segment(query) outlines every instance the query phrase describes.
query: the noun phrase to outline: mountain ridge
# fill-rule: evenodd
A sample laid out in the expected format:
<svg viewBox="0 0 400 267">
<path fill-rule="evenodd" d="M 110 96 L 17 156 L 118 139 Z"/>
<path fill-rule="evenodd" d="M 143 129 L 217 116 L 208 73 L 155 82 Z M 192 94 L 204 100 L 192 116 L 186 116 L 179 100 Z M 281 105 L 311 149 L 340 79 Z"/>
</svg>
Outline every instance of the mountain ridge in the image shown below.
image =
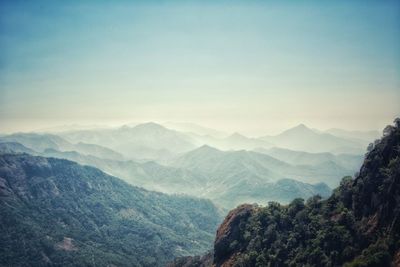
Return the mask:
<svg viewBox="0 0 400 267">
<path fill-rule="evenodd" d="M 310 196 L 316 193 L 325 196 L 329 195 L 330 190 L 328 186 L 322 187 L 291 177 L 290 172 L 294 173 L 301 170 L 283 162 L 278 160 L 267 155 L 244 150 L 234 151 L 223 151 L 207 146 L 206 145 L 186 153 L 176 159 L 170 166 L 191 171 L 199 174 L 205 177 L 207 187 L 203 190 L 208 193 L 202 196 L 210 199 L 225 206 L 231 207 L 244 201 L 252 201 L 265 203 L 266 199 L 286 202 L 290 201 L 290 196 Z M 310 170 L 304 169 L 308 173 Z M 283 171 L 285 169 L 285 173 L 279 173 Z"/>
<path fill-rule="evenodd" d="M 244 165 L 235 162 L 240 161 L 243 156 L 247 158 L 248 151 L 231 151 L 233 152 L 220 151 L 214 148 L 208 146 L 204 146 L 190 153 L 196 153 L 196 158 L 202 160 L 210 155 L 210 150 L 217 157 L 210 160 L 218 164 L 218 156 L 232 155 L 233 162 L 226 165 L 222 165 L 223 169 L 213 171 L 205 165 L 203 169 L 210 170 L 205 172 L 200 169 L 188 169 L 171 166 L 162 166 L 155 162 L 140 163 L 132 161 L 119 161 L 103 159 L 92 156 L 83 155 L 73 151 L 62 152 L 52 149 L 48 149 L 41 153 L 32 153 L 36 155 L 72 160 L 81 164 L 97 167 L 109 174 L 119 177 L 130 184 L 143 187 L 147 189 L 171 194 L 178 193 L 213 199 L 217 204 L 230 207 L 232 199 L 236 203 L 252 199 L 248 192 L 252 188 L 258 189 L 252 195 L 258 199 L 269 195 L 273 199 L 288 202 L 294 197 L 299 196 L 309 196 L 313 194 L 318 193 L 324 196 L 328 195 L 331 190 L 327 187 L 322 187 L 279 177 L 279 181 L 267 182 L 264 176 L 273 177 L 277 175 L 269 170 L 265 169 L 260 173 L 254 172 L 257 168 L 265 168 L 250 157 L 244 161 Z M 261 189 L 267 187 L 268 190 L 263 193 Z M 216 195 L 215 190 L 224 190 Z M 226 173 L 226 168 L 230 169 L 230 174 Z M 250 160 L 250 165 L 245 162 Z M 252 166 L 253 162 L 257 165 Z M 249 189 L 243 191 L 244 188 Z"/>
<path fill-rule="evenodd" d="M 315 131 L 302 124 L 299 125 L 274 136 L 263 136 L 258 139 L 273 143 L 276 146 L 288 149 L 297 150 L 314 153 L 329 152 L 337 154 L 340 153 L 362 153 L 365 149 L 367 145 L 367 141 L 355 141 L 333 135 L 328 133 Z"/>
<path fill-rule="evenodd" d="M 170 196 L 160 193 L 149 191 L 129 185 L 117 178 L 108 175 L 93 167 L 83 166 L 67 160 L 34 156 L 26 154 L 1 154 L 0 159 L 0 231 L 2 237 L 0 241 L 0 266 L 36 266 L 49 265 L 80 266 L 84 265 L 93 266 L 160 266 L 174 257 L 198 251 L 205 251 L 210 247 L 213 233 L 217 226 L 221 213 L 210 201 L 186 196 Z"/>
<path fill-rule="evenodd" d="M 98 130 L 87 130 L 64 133 L 61 136 L 72 142 L 82 142 L 102 145 L 119 152 L 129 159 L 147 159 L 152 160 L 160 158 L 168 158 L 175 154 L 185 152 L 195 148 L 193 141 L 189 136 L 177 131 L 169 129 L 159 124 L 153 122 L 149 122 L 136 125 L 132 127 L 127 125 L 117 128 Z"/>
<path fill-rule="evenodd" d="M 123 156 L 119 153 L 108 148 L 100 145 L 84 143 L 85 142 L 72 143 L 57 135 L 51 134 L 25 133 L 18 133 L 0 137 L 0 143 L 7 143 L 11 142 L 18 143 L 22 145 L 39 153 L 44 151 L 47 149 L 54 149 L 60 151 L 76 151 L 86 155 L 93 155 L 104 158 L 109 159 L 115 159 L 122 160 Z"/>
</svg>

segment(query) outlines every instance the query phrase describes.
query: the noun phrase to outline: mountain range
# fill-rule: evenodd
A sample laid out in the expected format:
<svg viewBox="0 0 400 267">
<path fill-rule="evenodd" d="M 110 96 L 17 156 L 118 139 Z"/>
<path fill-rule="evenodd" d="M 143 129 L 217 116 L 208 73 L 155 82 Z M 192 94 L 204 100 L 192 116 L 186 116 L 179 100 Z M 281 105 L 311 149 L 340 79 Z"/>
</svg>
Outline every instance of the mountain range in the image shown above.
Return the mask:
<svg viewBox="0 0 400 267">
<path fill-rule="evenodd" d="M 333 154 L 328 152 L 320 153 L 311 153 L 302 151 L 298 151 L 286 149 L 275 147 L 269 149 L 259 148 L 253 151 L 261 153 L 268 155 L 277 159 L 293 165 L 303 165 L 316 166 L 326 164 L 334 164 L 342 168 L 349 170 L 357 170 L 361 166 L 363 159 L 363 155 L 343 154 Z"/>
<path fill-rule="evenodd" d="M 278 135 L 274 136 L 264 136 L 259 139 L 272 143 L 278 147 L 314 153 L 328 152 L 335 153 L 345 153 L 358 154 L 364 152 L 368 143 L 374 140 L 367 141 L 360 139 L 355 139 L 353 138 L 349 139 L 333 135 L 329 133 L 312 130 L 303 124 L 302 124 L 285 131 Z"/>
<path fill-rule="evenodd" d="M 91 155 L 107 159 L 121 160 L 125 158 L 121 154 L 106 147 L 99 145 L 80 142 L 74 144 L 57 135 L 51 134 L 23 133 L 17 133 L 0 137 L 0 142 L 17 143 L 21 144 L 27 148 L 34 150 L 37 152 L 42 152 L 47 149 L 52 149 L 60 151 L 76 151 L 84 155 Z"/>
<path fill-rule="evenodd" d="M 75 151 L 60 151 L 53 149 L 47 149 L 42 152 L 37 152 L 16 143 L 0 143 L 0 151 L 11 152 L 22 152 L 31 154 L 70 160 L 86 165 L 97 167 L 110 174 L 120 177 L 128 183 L 148 189 L 171 194 L 178 193 L 207 198 L 226 208 L 231 208 L 244 201 L 266 203 L 271 200 L 279 201 L 287 203 L 294 197 L 307 197 L 317 194 L 324 196 L 329 195 L 331 189 L 322 183 L 311 184 L 287 178 L 270 170 L 271 166 L 274 170 L 282 171 L 288 168 L 295 172 L 295 167 L 262 154 L 244 151 L 223 152 L 211 147 L 204 146 L 188 153 L 179 158 L 168 166 L 164 166 L 154 162 L 139 163 L 131 160 L 127 161 L 110 160 L 88 155 L 83 155 Z"/>
<path fill-rule="evenodd" d="M 203 136 L 210 136 L 216 138 L 223 138 L 229 135 L 227 133 L 220 131 L 207 127 L 192 123 L 178 122 L 166 122 L 161 124 L 167 128 L 182 132 L 195 134 Z"/>
<path fill-rule="evenodd" d="M 223 150 L 238 150 L 242 149 L 249 150 L 260 148 L 266 149 L 276 147 L 299 151 L 314 153 L 320 153 L 329 152 L 335 154 L 363 154 L 368 144 L 374 141 L 380 135 L 374 131 L 364 132 L 333 129 L 326 131 L 314 130 L 302 124 L 274 136 L 248 137 L 238 133 L 228 134 L 194 124 L 184 123 L 166 123 L 168 127 L 152 122 L 130 126 L 126 125 L 118 128 L 72 130 L 56 133 L 72 143 L 80 142 L 94 144 L 109 148 L 119 152 L 129 159 L 144 160 L 157 160 L 168 159 L 180 153 L 186 152 L 202 145 L 208 145 Z"/>
<path fill-rule="evenodd" d="M 180 132 L 152 123 L 109 129 L 96 129 L 64 132 L 59 135 L 49 134 L 23 133 L 8 135 L 0 137 L 0 148 L 4 151 L 24 152 L 29 154 L 73 160 L 81 164 L 97 167 L 109 174 L 122 178 L 128 183 L 148 189 L 171 194 L 185 194 L 207 198 L 226 208 L 232 208 L 243 202 L 256 202 L 264 205 L 269 201 L 279 201 L 286 204 L 296 197 L 306 198 L 316 194 L 327 196 L 331 193 L 327 185 L 333 188 L 339 184 L 341 177 L 354 174 L 361 164 L 362 155 L 305 152 L 273 147 L 258 139 L 246 137 L 237 133 L 224 138 L 201 136 L 217 146 L 227 148 L 222 150 L 206 145 L 200 146 L 199 134 Z M 303 126 L 301 131 L 317 133 Z M 175 150 L 176 144 L 182 148 Z M 240 149 L 244 147 L 252 148 L 248 150 Z M 229 150 L 232 146 L 237 150 Z"/>
<path fill-rule="evenodd" d="M 60 134 L 60 136 L 73 143 L 81 142 L 105 146 L 124 155 L 128 159 L 137 159 L 147 160 L 168 158 L 176 154 L 188 151 L 195 148 L 194 140 L 189 136 L 183 133 L 174 130 L 168 129 L 161 125 L 150 122 L 131 127 L 126 125 L 121 127 L 108 129 L 74 131 L 70 131 Z"/>
<path fill-rule="evenodd" d="M 349 131 L 341 129 L 336 128 L 332 128 L 327 130 L 324 132 L 340 137 L 345 138 L 349 138 L 353 139 L 360 140 L 360 139 L 365 141 L 370 142 L 373 140 L 380 139 L 381 135 L 379 131 Z"/>
</svg>

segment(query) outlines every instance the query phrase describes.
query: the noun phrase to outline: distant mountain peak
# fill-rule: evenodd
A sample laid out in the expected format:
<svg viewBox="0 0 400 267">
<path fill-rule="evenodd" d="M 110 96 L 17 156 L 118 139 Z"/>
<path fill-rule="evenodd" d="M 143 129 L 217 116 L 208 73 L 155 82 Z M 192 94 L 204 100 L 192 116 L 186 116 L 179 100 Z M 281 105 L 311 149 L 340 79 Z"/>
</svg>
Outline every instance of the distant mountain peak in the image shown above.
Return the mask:
<svg viewBox="0 0 400 267">
<path fill-rule="evenodd" d="M 228 138 L 235 139 L 248 139 L 247 137 L 237 132 L 235 132 L 228 137 Z"/>
<path fill-rule="evenodd" d="M 141 125 L 153 127 L 163 127 L 163 126 L 157 123 L 153 122 L 146 122 L 144 123 L 138 124 L 137 126 Z"/>
<path fill-rule="evenodd" d="M 219 130 L 218 130 L 200 125 L 195 123 L 185 122 L 170 122 L 172 121 L 168 122 L 162 123 L 162 125 L 169 129 L 178 130 L 176 131 L 194 133 L 196 134 L 210 136 L 222 138 L 228 136 L 228 134 Z"/>
<path fill-rule="evenodd" d="M 142 123 L 135 126 L 133 128 L 137 129 L 141 129 L 158 130 L 166 130 L 168 129 L 163 126 L 154 122 L 145 122 L 147 123 Z"/>
<path fill-rule="evenodd" d="M 215 152 L 220 152 L 220 150 L 217 150 L 219 149 L 213 147 L 206 144 L 203 145 L 198 148 L 194 150 L 199 151 Z"/>
<path fill-rule="evenodd" d="M 291 129 L 297 129 L 308 130 L 312 130 L 310 128 L 305 125 L 305 124 L 302 123 L 298 125 Z"/>
<path fill-rule="evenodd" d="M 311 133 L 315 134 L 317 133 L 310 128 L 305 125 L 305 124 L 302 123 L 298 125 L 285 131 L 281 133 L 281 135 L 288 134 L 292 134 L 307 133 Z"/>
</svg>

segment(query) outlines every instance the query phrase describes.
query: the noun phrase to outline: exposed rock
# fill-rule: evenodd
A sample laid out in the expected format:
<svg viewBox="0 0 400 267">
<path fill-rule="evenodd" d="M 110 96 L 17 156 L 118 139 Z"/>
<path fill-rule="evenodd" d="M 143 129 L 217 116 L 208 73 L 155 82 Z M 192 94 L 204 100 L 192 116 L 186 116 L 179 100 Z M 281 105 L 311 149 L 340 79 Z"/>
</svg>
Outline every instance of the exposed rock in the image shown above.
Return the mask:
<svg viewBox="0 0 400 267">
<path fill-rule="evenodd" d="M 392 266 L 400 266 L 400 248 L 395 254 L 392 262 Z"/>
<path fill-rule="evenodd" d="M 216 238 L 214 245 L 214 261 L 218 267 L 223 262 L 230 258 L 235 251 L 241 250 L 245 246 L 241 246 L 238 240 L 240 240 L 240 229 L 239 224 L 245 222 L 252 214 L 256 207 L 248 204 L 244 204 L 239 206 L 235 209 L 229 212 L 229 213 L 223 222 L 220 226 L 217 231 Z"/>
<path fill-rule="evenodd" d="M 65 251 L 73 251 L 77 250 L 77 249 L 73 243 L 72 244 L 73 239 L 72 238 L 64 237 L 63 241 L 60 242 L 55 245 L 56 249 L 64 250 Z"/>
</svg>

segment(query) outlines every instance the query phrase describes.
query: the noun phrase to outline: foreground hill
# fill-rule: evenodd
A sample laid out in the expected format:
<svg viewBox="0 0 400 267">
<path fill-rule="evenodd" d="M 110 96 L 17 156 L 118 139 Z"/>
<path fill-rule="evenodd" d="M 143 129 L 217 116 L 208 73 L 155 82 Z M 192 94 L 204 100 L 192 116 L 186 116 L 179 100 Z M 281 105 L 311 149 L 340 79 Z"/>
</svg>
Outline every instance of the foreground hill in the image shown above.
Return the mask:
<svg viewBox="0 0 400 267">
<path fill-rule="evenodd" d="M 0 266 L 45 266 L 49 265 L 66 266 L 161 266 L 167 261 L 179 256 L 204 252 L 210 248 L 217 225 L 221 219 L 219 211 L 210 201 L 180 196 L 170 196 L 134 187 L 93 167 L 84 167 L 71 161 L 33 156 L 26 154 L 1 154 L 0 162 Z"/>
<path fill-rule="evenodd" d="M 397 118 L 395 127 L 390 126 L 385 129 L 383 138 L 369 149 L 359 175 L 353 180 L 349 177 L 343 179 L 341 184 L 328 199 L 322 200 L 318 197 L 309 198 L 305 203 L 302 199 L 296 199 L 288 205 L 281 205 L 277 203 L 271 203 L 265 207 L 245 204 L 231 211 L 218 229 L 214 246 L 214 252 L 203 257 L 192 257 L 176 260 L 171 266 L 332 266 L 400 266 L 400 120 Z"/>
</svg>

